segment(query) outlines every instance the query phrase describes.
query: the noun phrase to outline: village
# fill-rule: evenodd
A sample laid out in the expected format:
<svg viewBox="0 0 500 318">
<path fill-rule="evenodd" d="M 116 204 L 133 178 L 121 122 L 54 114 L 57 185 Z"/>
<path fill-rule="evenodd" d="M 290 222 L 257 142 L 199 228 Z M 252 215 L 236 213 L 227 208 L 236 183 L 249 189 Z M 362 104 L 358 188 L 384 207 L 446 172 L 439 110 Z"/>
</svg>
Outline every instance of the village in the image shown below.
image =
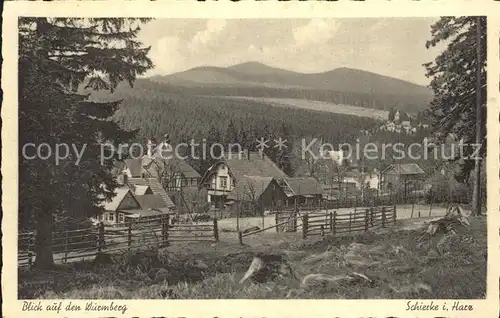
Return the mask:
<svg viewBox="0 0 500 318">
<path fill-rule="evenodd" d="M 346 164 L 341 152 L 330 152 L 330 158 L 317 159 L 337 167 L 345 166 L 344 172 L 335 178 L 295 177 L 288 176 L 270 159 L 263 152 L 244 150 L 238 154 L 228 154 L 201 174 L 188 164 L 185 160 L 177 158 L 165 159 L 159 153 L 162 144 L 170 142 L 165 139 L 159 147 L 153 146 L 151 140 L 147 143 L 148 151 L 142 158 L 125 160 L 116 164 L 114 173 L 121 186 L 116 189 L 116 194 L 111 201 L 103 203 L 103 213 L 94 221 L 102 221 L 107 227 L 132 221 L 159 217 L 166 214 L 171 215 L 173 220 L 188 222 L 218 218 L 260 216 L 282 208 L 294 207 L 313 208 L 329 207 L 334 208 L 373 205 L 377 199 L 399 200 L 406 199 L 406 203 L 411 202 L 409 198 L 422 200 L 429 188 L 425 186 L 425 172 L 415 163 L 392 164 L 379 171 L 375 168 L 371 171 L 363 170 L 355 163 Z M 393 193 L 400 193 L 400 198 L 391 198 Z"/>
</svg>

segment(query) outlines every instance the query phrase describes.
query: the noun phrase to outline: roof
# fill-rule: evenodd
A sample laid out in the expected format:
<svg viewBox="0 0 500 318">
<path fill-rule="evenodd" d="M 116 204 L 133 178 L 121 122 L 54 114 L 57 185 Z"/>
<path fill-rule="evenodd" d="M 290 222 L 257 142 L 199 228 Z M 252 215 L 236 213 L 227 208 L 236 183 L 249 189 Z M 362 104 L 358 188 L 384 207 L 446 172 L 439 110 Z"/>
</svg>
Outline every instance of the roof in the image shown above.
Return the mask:
<svg viewBox="0 0 500 318">
<path fill-rule="evenodd" d="M 104 208 L 105 211 L 116 211 L 118 210 L 120 205 L 129 192 L 131 196 L 134 197 L 132 193 L 128 187 L 118 187 L 120 188 L 115 188 L 115 196 L 110 200 L 112 201 L 107 201 L 107 200 L 101 203 L 100 206 Z M 139 205 L 138 201 L 136 205 Z"/>
<path fill-rule="evenodd" d="M 416 175 L 425 174 L 425 172 L 421 169 L 419 165 L 414 163 L 409 163 L 405 164 L 392 164 L 385 169 L 384 169 L 383 173 L 387 173 L 388 171 L 392 170 L 399 174 L 400 175 Z"/>
<path fill-rule="evenodd" d="M 234 188 L 232 192 L 228 195 L 228 199 L 236 200 L 249 201 L 255 200 L 259 199 L 261 195 L 265 192 L 269 185 L 274 179 L 273 177 L 247 176 L 245 175 L 240 178 Z"/>
<path fill-rule="evenodd" d="M 165 203 L 166 208 L 167 207 L 173 207 L 175 206 L 168 195 L 159 182 L 156 178 L 129 178 L 128 183 L 133 185 L 136 186 L 148 186 L 152 189 L 153 194 L 158 195 L 162 198 Z"/>
<path fill-rule="evenodd" d="M 287 190 L 291 191 L 290 195 L 303 195 L 301 196 L 309 195 L 322 194 L 324 190 L 317 180 L 313 177 L 298 177 L 294 178 L 286 178 L 282 180 L 288 186 L 284 190 L 288 196 Z"/>
<path fill-rule="evenodd" d="M 125 159 L 125 164 L 126 166 L 130 171 L 132 177 L 139 177 L 141 176 L 142 166 L 142 159 L 138 158 L 140 159 Z"/>
<path fill-rule="evenodd" d="M 178 172 L 182 174 L 186 178 L 199 178 L 201 177 L 199 173 L 184 160 L 179 158 L 175 158 L 163 159 L 159 157 L 152 159 L 145 156 L 142 160 L 142 165 L 151 177 L 158 177 L 158 171 L 161 171 L 165 167 L 169 167 L 174 172 Z"/>
<path fill-rule="evenodd" d="M 223 159 L 223 161 L 228 167 L 230 172 L 237 181 L 241 179 L 245 176 L 252 176 L 276 178 L 276 179 L 288 177 L 273 161 L 266 156 L 256 152 L 249 152 L 248 157 L 241 155 L 233 155 Z"/>
<path fill-rule="evenodd" d="M 166 205 L 163 199 L 160 195 L 150 194 L 146 194 L 148 195 L 136 195 L 136 198 L 139 203 L 140 207 L 145 210 L 154 209 L 166 208 Z"/>
<path fill-rule="evenodd" d="M 137 196 L 142 196 L 148 194 L 152 194 L 152 192 L 151 188 L 147 185 L 131 185 L 134 189 L 134 194 Z"/>
</svg>

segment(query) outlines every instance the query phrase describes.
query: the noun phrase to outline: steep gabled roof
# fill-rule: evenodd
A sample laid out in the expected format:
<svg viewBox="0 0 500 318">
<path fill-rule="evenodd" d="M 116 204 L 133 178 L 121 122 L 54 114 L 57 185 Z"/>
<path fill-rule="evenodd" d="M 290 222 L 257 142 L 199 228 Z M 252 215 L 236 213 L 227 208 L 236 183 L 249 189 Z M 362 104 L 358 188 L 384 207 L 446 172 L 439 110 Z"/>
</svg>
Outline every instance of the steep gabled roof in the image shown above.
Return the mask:
<svg viewBox="0 0 500 318">
<path fill-rule="evenodd" d="M 160 195 L 152 194 L 148 194 L 146 195 L 137 195 L 136 198 L 141 208 L 145 210 L 156 209 L 166 208 L 166 205 L 163 199 Z"/>
<path fill-rule="evenodd" d="M 141 176 L 142 166 L 142 159 L 138 158 L 140 159 L 125 159 L 125 164 L 127 169 L 128 168 L 130 172 L 132 177 L 139 177 Z"/>
<path fill-rule="evenodd" d="M 402 175 L 418 175 L 425 174 L 425 172 L 421 169 L 419 165 L 414 163 L 407 163 L 405 164 L 392 164 L 387 167 L 382 173 L 386 173 L 391 170 L 395 171 L 397 174 Z"/>
<path fill-rule="evenodd" d="M 168 169 L 172 169 L 172 173 L 178 173 L 182 174 L 186 178 L 200 178 L 200 174 L 184 160 L 179 158 L 166 158 L 156 157 L 152 159 L 147 157 L 143 157 L 142 165 L 148 174 L 148 177 L 157 177 L 159 171 L 161 171 L 166 167 Z"/>
<path fill-rule="evenodd" d="M 298 177 L 294 178 L 285 178 L 281 181 L 285 183 L 291 191 L 291 196 L 300 195 L 313 195 L 322 194 L 324 191 L 322 187 L 317 180 L 313 177 Z"/>
<path fill-rule="evenodd" d="M 233 156 L 224 159 L 229 169 L 233 175 L 237 180 L 245 176 L 253 176 L 266 177 L 279 178 L 288 177 L 283 171 L 279 169 L 277 165 L 269 158 L 265 155 L 261 155 L 257 152 L 250 152 L 248 157 L 242 156 Z"/>
<path fill-rule="evenodd" d="M 137 208 L 139 207 L 139 204 L 129 188 L 127 187 L 120 187 L 115 189 L 115 196 L 110 200 L 112 201 L 105 201 L 100 204 L 100 206 L 104 208 L 105 211 L 115 211 L 119 210 L 120 206 L 126 197 L 130 196 L 135 203 Z"/>
<path fill-rule="evenodd" d="M 130 185 L 131 189 L 132 190 L 133 190 L 135 195 L 138 196 L 153 194 L 153 193 L 150 187 L 146 185 Z"/>
<path fill-rule="evenodd" d="M 148 186 L 152 189 L 153 194 L 158 195 L 162 198 L 165 203 L 166 207 L 172 208 L 175 207 L 175 206 L 168 195 L 159 182 L 156 178 L 129 178 L 127 183 L 137 186 Z"/>
<path fill-rule="evenodd" d="M 272 177 L 248 176 L 242 176 L 238 181 L 233 190 L 228 196 L 228 199 L 234 200 L 251 201 L 258 200 L 268 187 L 275 179 Z"/>
</svg>

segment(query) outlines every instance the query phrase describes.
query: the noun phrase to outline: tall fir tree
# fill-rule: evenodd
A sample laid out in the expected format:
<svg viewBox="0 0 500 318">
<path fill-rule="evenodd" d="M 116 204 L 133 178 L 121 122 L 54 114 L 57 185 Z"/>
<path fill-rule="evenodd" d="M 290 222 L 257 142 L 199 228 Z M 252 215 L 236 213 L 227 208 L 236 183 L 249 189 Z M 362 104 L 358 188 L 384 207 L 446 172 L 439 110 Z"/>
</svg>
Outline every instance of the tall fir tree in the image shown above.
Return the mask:
<svg viewBox="0 0 500 318">
<path fill-rule="evenodd" d="M 293 160 L 293 142 L 292 142 L 289 128 L 283 123 L 279 130 L 279 133 L 276 139 L 277 141 L 282 143 L 279 145 L 274 145 L 276 150 L 276 160 L 280 169 L 285 172 L 289 176 L 293 176 L 293 168 L 292 164 Z"/>
<path fill-rule="evenodd" d="M 137 131 L 125 131 L 109 119 L 117 109 L 119 102 L 99 102 L 90 100 L 88 94 L 82 93 L 82 87 L 92 90 L 114 90 L 120 82 L 125 81 L 132 85 L 137 75 L 142 74 L 153 66 L 148 56 L 149 48 L 145 48 L 136 38 L 141 24 L 147 20 L 96 18 L 89 19 L 69 18 L 20 18 L 19 23 L 19 126 L 20 155 L 25 145 L 46 143 L 53 147 L 59 144 L 69 146 L 60 148 L 69 151 L 66 158 L 57 164 L 51 156 L 49 160 L 31 159 L 23 155 L 19 158 L 19 227 L 36 228 L 35 248 L 36 256 L 35 267 L 48 268 L 53 267 L 52 240 L 53 221 L 62 215 L 81 217 L 95 215 L 100 211 L 98 206 L 102 201 L 113 198 L 117 183 L 110 172 L 119 154 L 108 147 L 102 147 L 105 151 L 101 155 L 101 143 L 109 143 L 116 146 L 131 139 Z M 81 149 L 83 156 L 78 160 L 72 149 Z"/>
<path fill-rule="evenodd" d="M 425 44 L 428 48 L 443 43 L 448 43 L 446 49 L 436 57 L 435 61 L 425 64 L 428 77 L 433 78 L 430 85 L 435 95 L 431 105 L 431 114 L 433 121 L 433 126 L 435 130 L 443 140 L 451 133 L 463 139 L 466 145 L 470 145 L 464 149 L 465 158 L 460 158 L 461 171 L 455 176 L 458 181 L 467 183 L 475 164 L 475 158 L 469 158 L 475 150 L 476 141 L 480 140 L 481 148 L 478 155 L 483 158 L 486 153 L 486 69 L 486 17 L 464 16 L 466 17 L 443 17 L 431 26 L 431 39 Z M 478 127 L 475 123 L 479 123 L 480 133 L 476 133 Z M 477 85 L 478 79 L 481 84 L 478 92 Z M 476 111 L 478 102 L 480 106 L 479 112 Z M 478 64 L 478 52 L 480 56 L 480 64 Z M 481 211 L 474 211 L 477 215 Z"/>
</svg>

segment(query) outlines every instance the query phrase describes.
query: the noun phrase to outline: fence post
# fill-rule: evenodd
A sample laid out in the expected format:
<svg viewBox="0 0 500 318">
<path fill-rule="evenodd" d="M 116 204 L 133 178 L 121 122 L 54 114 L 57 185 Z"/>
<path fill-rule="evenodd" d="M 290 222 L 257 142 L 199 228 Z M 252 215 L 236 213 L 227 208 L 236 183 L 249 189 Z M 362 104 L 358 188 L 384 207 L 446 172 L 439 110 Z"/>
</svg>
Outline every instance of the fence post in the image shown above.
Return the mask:
<svg viewBox="0 0 500 318">
<path fill-rule="evenodd" d="M 63 263 L 67 263 L 68 245 L 68 230 L 65 230 L 64 247 L 64 254 Z"/>
<path fill-rule="evenodd" d="M 370 214 L 369 219 L 370 217 L 370 226 L 373 227 L 373 218 L 374 210 L 376 209 L 372 208 L 371 208 L 369 212 Z"/>
<path fill-rule="evenodd" d="M 350 211 L 349 214 L 349 233 L 351 233 L 352 221 L 352 211 Z"/>
<path fill-rule="evenodd" d="M 279 224 L 279 214 L 278 216 L 279 212 L 277 211 L 275 211 L 275 223 L 276 225 Z M 276 232 L 278 233 L 279 231 L 278 226 L 276 226 Z"/>
<path fill-rule="evenodd" d="M 333 220 L 333 214 L 331 211 L 329 214 L 329 218 L 330 232 L 331 232 L 335 231 L 332 229 L 334 229 Z"/>
<path fill-rule="evenodd" d="M 132 222 L 129 222 L 128 227 L 128 233 L 127 237 L 128 249 L 130 252 L 132 241 Z"/>
<path fill-rule="evenodd" d="M 297 232 L 298 224 L 299 211 L 298 207 L 295 207 L 294 210 L 295 217 L 294 218 L 294 232 Z"/>
<path fill-rule="evenodd" d="M 97 247 L 98 253 L 102 252 L 102 250 L 104 246 L 104 224 L 105 223 L 101 222 L 98 224 L 97 243 Z"/>
<path fill-rule="evenodd" d="M 308 216 L 309 215 L 305 214 L 304 215 L 302 218 L 302 238 L 305 239 L 307 238 L 308 226 Z"/>
<path fill-rule="evenodd" d="M 337 216 L 337 211 L 334 211 L 333 214 L 333 229 L 332 231 L 334 236 L 336 234 L 336 230 Z"/>
<path fill-rule="evenodd" d="M 166 229 L 165 224 L 165 217 L 163 214 L 160 218 L 161 232 L 161 246 L 163 247 L 165 243 L 165 233 Z"/>
<path fill-rule="evenodd" d="M 432 207 L 433 203 L 432 192 L 431 190 L 430 201 L 429 216 L 430 217 L 431 215 Z"/>
<path fill-rule="evenodd" d="M 32 269 L 33 265 L 33 257 L 34 253 L 33 252 L 35 239 L 34 241 L 34 234 L 35 233 L 31 232 L 28 239 L 28 263 L 30 270 Z"/>
<path fill-rule="evenodd" d="M 414 210 L 415 204 L 414 201 L 412 205 L 411 218 L 413 218 L 414 214 Z M 420 214 L 420 211 L 419 212 Z M 420 218 L 420 215 L 419 216 Z"/>
<path fill-rule="evenodd" d="M 168 246 L 169 245 L 168 240 L 168 236 L 169 236 L 168 232 L 170 221 L 170 216 L 168 215 L 167 214 L 163 220 L 163 242 L 164 246 Z M 131 231 L 130 233 L 130 238 L 131 236 Z"/>
<path fill-rule="evenodd" d="M 397 214 L 396 211 L 396 206 L 394 206 L 393 211 L 393 222 L 395 226 L 396 223 Z"/>
<path fill-rule="evenodd" d="M 242 232 L 240 231 L 238 231 L 238 237 L 240 245 L 243 245 Z"/>
<path fill-rule="evenodd" d="M 325 232 L 324 234 L 324 225 L 322 225 L 320 226 L 321 236 L 324 236 Z"/>
<path fill-rule="evenodd" d="M 213 226 L 215 242 L 219 242 L 218 224 L 218 221 L 216 217 L 213 221 Z"/>
<path fill-rule="evenodd" d="M 365 232 L 369 231 L 368 230 L 369 224 L 369 210 L 371 209 L 366 209 L 365 212 Z"/>
<path fill-rule="evenodd" d="M 382 227 L 385 227 L 386 223 L 386 213 L 385 209 L 382 209 Z"/>
</svg>

